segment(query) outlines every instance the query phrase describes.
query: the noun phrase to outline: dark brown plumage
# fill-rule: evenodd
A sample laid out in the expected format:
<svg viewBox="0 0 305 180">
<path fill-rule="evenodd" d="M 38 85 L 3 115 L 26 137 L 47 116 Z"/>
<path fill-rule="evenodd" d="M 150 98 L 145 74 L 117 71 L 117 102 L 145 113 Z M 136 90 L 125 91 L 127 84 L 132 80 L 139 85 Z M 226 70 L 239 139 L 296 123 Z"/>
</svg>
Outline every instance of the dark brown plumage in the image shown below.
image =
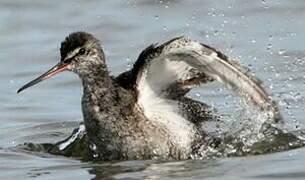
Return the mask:
<svg viewBox="0 0 305 180">
<path fill-rule="evenodd" d="M 208 106 L 201 102 L 185 97 L 186 93 L 193 87 L 211 81 L 215 78 L 223 83 L 227 81 L 236 90 L 248 91 L 255 94 L 249 94 L 253 101 L 262 102 L 269 104 L 265 91 L 246 74 L 241 76 L 241 72 L 230 63 L 226 56 L 213 48 L 182 37 L 175 38 L 160 45 L 153 44 L 146 48 L 139 56 L 132 69 L 116 77 L 109 75 L 104 54 L 98 40 L 91 34 L 84 32 L 76 32 L 69 35 L 60 45 L 61 61 L 46 73 L 20 88 L 19 92 L 62 71 L 67 70 L 74 72 L 80 77 L 83 85 L 82 109 L 87 135 L 86 146 L 94 150 L 93 158 L 101 160 L 136 159 L 190 159 L 196 152 L 196 156 L 201 156 L 197 149 L 204 149 L 205 141 L 205 134 L 200 127 L 200 123 L 214 118 Z M 272 108 L 263 104 L 258 104 L 271 113 L 275 113 Z M 219 73 L 218 65 L 222 71 L 227 67 L 228 72 Z M 231 77 L 242 77 L 240 83 Z M 244 89 L 244 87 L 250 88 L 250 90 Z"/>
</svg>

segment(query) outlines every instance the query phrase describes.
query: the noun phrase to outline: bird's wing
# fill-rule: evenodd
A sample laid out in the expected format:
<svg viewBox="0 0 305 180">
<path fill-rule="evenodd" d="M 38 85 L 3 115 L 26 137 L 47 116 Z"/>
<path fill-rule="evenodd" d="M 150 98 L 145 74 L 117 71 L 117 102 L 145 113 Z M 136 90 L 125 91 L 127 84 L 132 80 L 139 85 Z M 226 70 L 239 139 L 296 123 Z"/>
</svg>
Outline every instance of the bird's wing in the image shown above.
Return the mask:
<svg viewBox="0 0 305 180">
<path fill-rule="evenodd" d="M 158 104 L 151 102 L 160 99 L 174 100 L 185 95 L 189 90 L 191 88 L 210 80 L 216 80 L 235 92 L 249 100 L 259 107 L 262 110 L 267 112 L 271 119 L 280 119 L 280 114 L 275 104 L 269 99 L 268 95 L 262 86 L 260 81 L 252 75 L 247 72 L 238 64 L 230 60 L 220 52 L 210 47 L 183 37 L 180 37 L 172 40 L 161 45 L 160 46 L 152 45 L 142 52 L 134 66 L 133 71 L 138 97 L 138 102 L 140 105 L 153 106 Z"/>
</svg>

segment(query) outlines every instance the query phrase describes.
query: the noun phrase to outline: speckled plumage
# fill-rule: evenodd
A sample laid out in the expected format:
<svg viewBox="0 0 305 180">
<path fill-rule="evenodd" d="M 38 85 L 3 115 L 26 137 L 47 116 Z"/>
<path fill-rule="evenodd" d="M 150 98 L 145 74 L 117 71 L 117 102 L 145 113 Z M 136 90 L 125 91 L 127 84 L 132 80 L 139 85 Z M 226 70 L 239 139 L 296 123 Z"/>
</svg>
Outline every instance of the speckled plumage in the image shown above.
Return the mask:
<svg viewBox="0 0 305 180">
<path fill-rule="evenodd" d="M 244 73 L 240 72 L 242 68 L 228 60 L 226 56 L 212 48 L 183 37 L 175 38 L 160 45 L 155 44 L 148 47 L 140 54 L 132 69 L 116 77 L 109 76 L 104 54 L 98 40 L 93 35 L 83 32 L 76 32 L 69 35 L 60 45 L 61 62 L 50 71 L 21 88 L 18 92 L 43 80 L 56 73 L 61 72 L 64 68 L 75 73 L 80 77 L 83 86 L 82 109 L 89 146 L 95 152 L 94 159 L 105 160 L 136 159 L 187 159 L 199 154 L 198 149 L 202 149 L 206 143 L 205 134 L 200 127 L 201 123 L 214 118 L 209 107 L 203 103 L 184 96 L 193 88 L 203 83 L 215 80 L 228 84 L 233 90 L 246 93 L 254 103 L 269 112 L 275 114 L 265 92 L 255 78 Z M 234 77 L 241 78 L 241 82 L 236 81 Z"/>
<path fill-rule="evenodd" d="M 94 144 L 98 154 L 98 158 L 103 160 L 120 159 L 151 159 L 155 158 L 162 159 L 186 159 L 190 157 L 191 150 L 180 149 L 170 137 L 166 128 L 152 122 L 143 114 L 141 107 L 136 103 L 137 99 L 136 80 L 138 75 L 149 61 L 160 54 L 164 47 L 180 38 L 176 38 L 165 43 L 160 46 L 152 45 L 145 49 L 140 55 L 133 68 L 130 72 L 126 72 L 115 78 L 109 75 L 105 62 L 103 52 L 97 53 L 102 56 L 88 56 L 89 59 L 95 58 L 95 60 L 86 60 L 86 66 L 90 67 L 85 70 L 71 69 L 80 76 L 84 89 L 82 100 L 82 108 L 86 129 L 90 143 Z M 86 33 L 78 32 L 68 36 L 62 44 L 61 51 L 62 59 L 75 49 L 83 46 L 91 41 L 97 41 L 94 37 Z M 190 112 L 182 109 L 191 108 L 184 105 L 193 101 L 180 98 L 181 109 L 185 112 L 185 118 Z M 101 62 L 91 66 L 90 61 Z M 200 110 L 200 106 L 197 106 L 196 110 Z M 200 133 L 195 136 L 200 138 Z M 205 106 L 202 110 L 206 110 Z"/>
</svg>

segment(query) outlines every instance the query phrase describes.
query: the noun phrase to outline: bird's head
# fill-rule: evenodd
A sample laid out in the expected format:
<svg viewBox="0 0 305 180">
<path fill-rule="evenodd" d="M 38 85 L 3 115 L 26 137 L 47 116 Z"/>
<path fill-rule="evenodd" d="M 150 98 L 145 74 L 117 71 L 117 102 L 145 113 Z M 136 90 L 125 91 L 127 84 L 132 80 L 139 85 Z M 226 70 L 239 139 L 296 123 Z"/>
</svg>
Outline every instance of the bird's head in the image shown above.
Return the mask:
<svg viewBox="0 0 305 180">
<path fill-rule="evenodd" d="M 101 66 L 105 66 L 105 61 L 104 54 L 101 48 L 99 41 L 92 35 L 88 33 L 84 32 L 75 32 L 68 35 L 65 39 L 61 44 L 60 50 L 61 58 L 60 62 L 53 67 L 49 70 L 37 78 L 26 84 L 17 91 L 18 93 L 29 87 L 30 87 L 61 72 L 68 70 L 73 72 L 77 74 L 81 77 L 86 76 L 91 73 L 97 67 Z"/>
</svg>

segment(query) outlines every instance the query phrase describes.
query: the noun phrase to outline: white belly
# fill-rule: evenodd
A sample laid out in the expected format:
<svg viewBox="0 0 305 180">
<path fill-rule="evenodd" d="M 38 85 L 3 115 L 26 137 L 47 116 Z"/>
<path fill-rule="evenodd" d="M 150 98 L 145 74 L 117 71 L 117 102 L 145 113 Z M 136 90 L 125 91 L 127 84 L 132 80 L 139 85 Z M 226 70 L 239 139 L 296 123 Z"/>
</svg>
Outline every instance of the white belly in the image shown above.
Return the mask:
<svg viewBox="0 0 305 180">
<path fill-rule="evenodd" d="M 139 92 L 138 96 L 138 100 L 137 102 L 143 111 L 145 116 L 154 124 L 161 127 L 165 128 L 170 136 L 171 140 L 176 146 L 188 151 L 190 150 L 192 142 L 195 138 L 196 134 L 196 129 L 193 124 L 186 119 L 179 113 L 178 102 L 173 100 L 163 98 L 162 96 L 156 95 L 154 91 L 150 87 L 150 86 L 146 84 L 145 78 L 143 78 L 140 83 L 138 91 Z"/>
</svg>

